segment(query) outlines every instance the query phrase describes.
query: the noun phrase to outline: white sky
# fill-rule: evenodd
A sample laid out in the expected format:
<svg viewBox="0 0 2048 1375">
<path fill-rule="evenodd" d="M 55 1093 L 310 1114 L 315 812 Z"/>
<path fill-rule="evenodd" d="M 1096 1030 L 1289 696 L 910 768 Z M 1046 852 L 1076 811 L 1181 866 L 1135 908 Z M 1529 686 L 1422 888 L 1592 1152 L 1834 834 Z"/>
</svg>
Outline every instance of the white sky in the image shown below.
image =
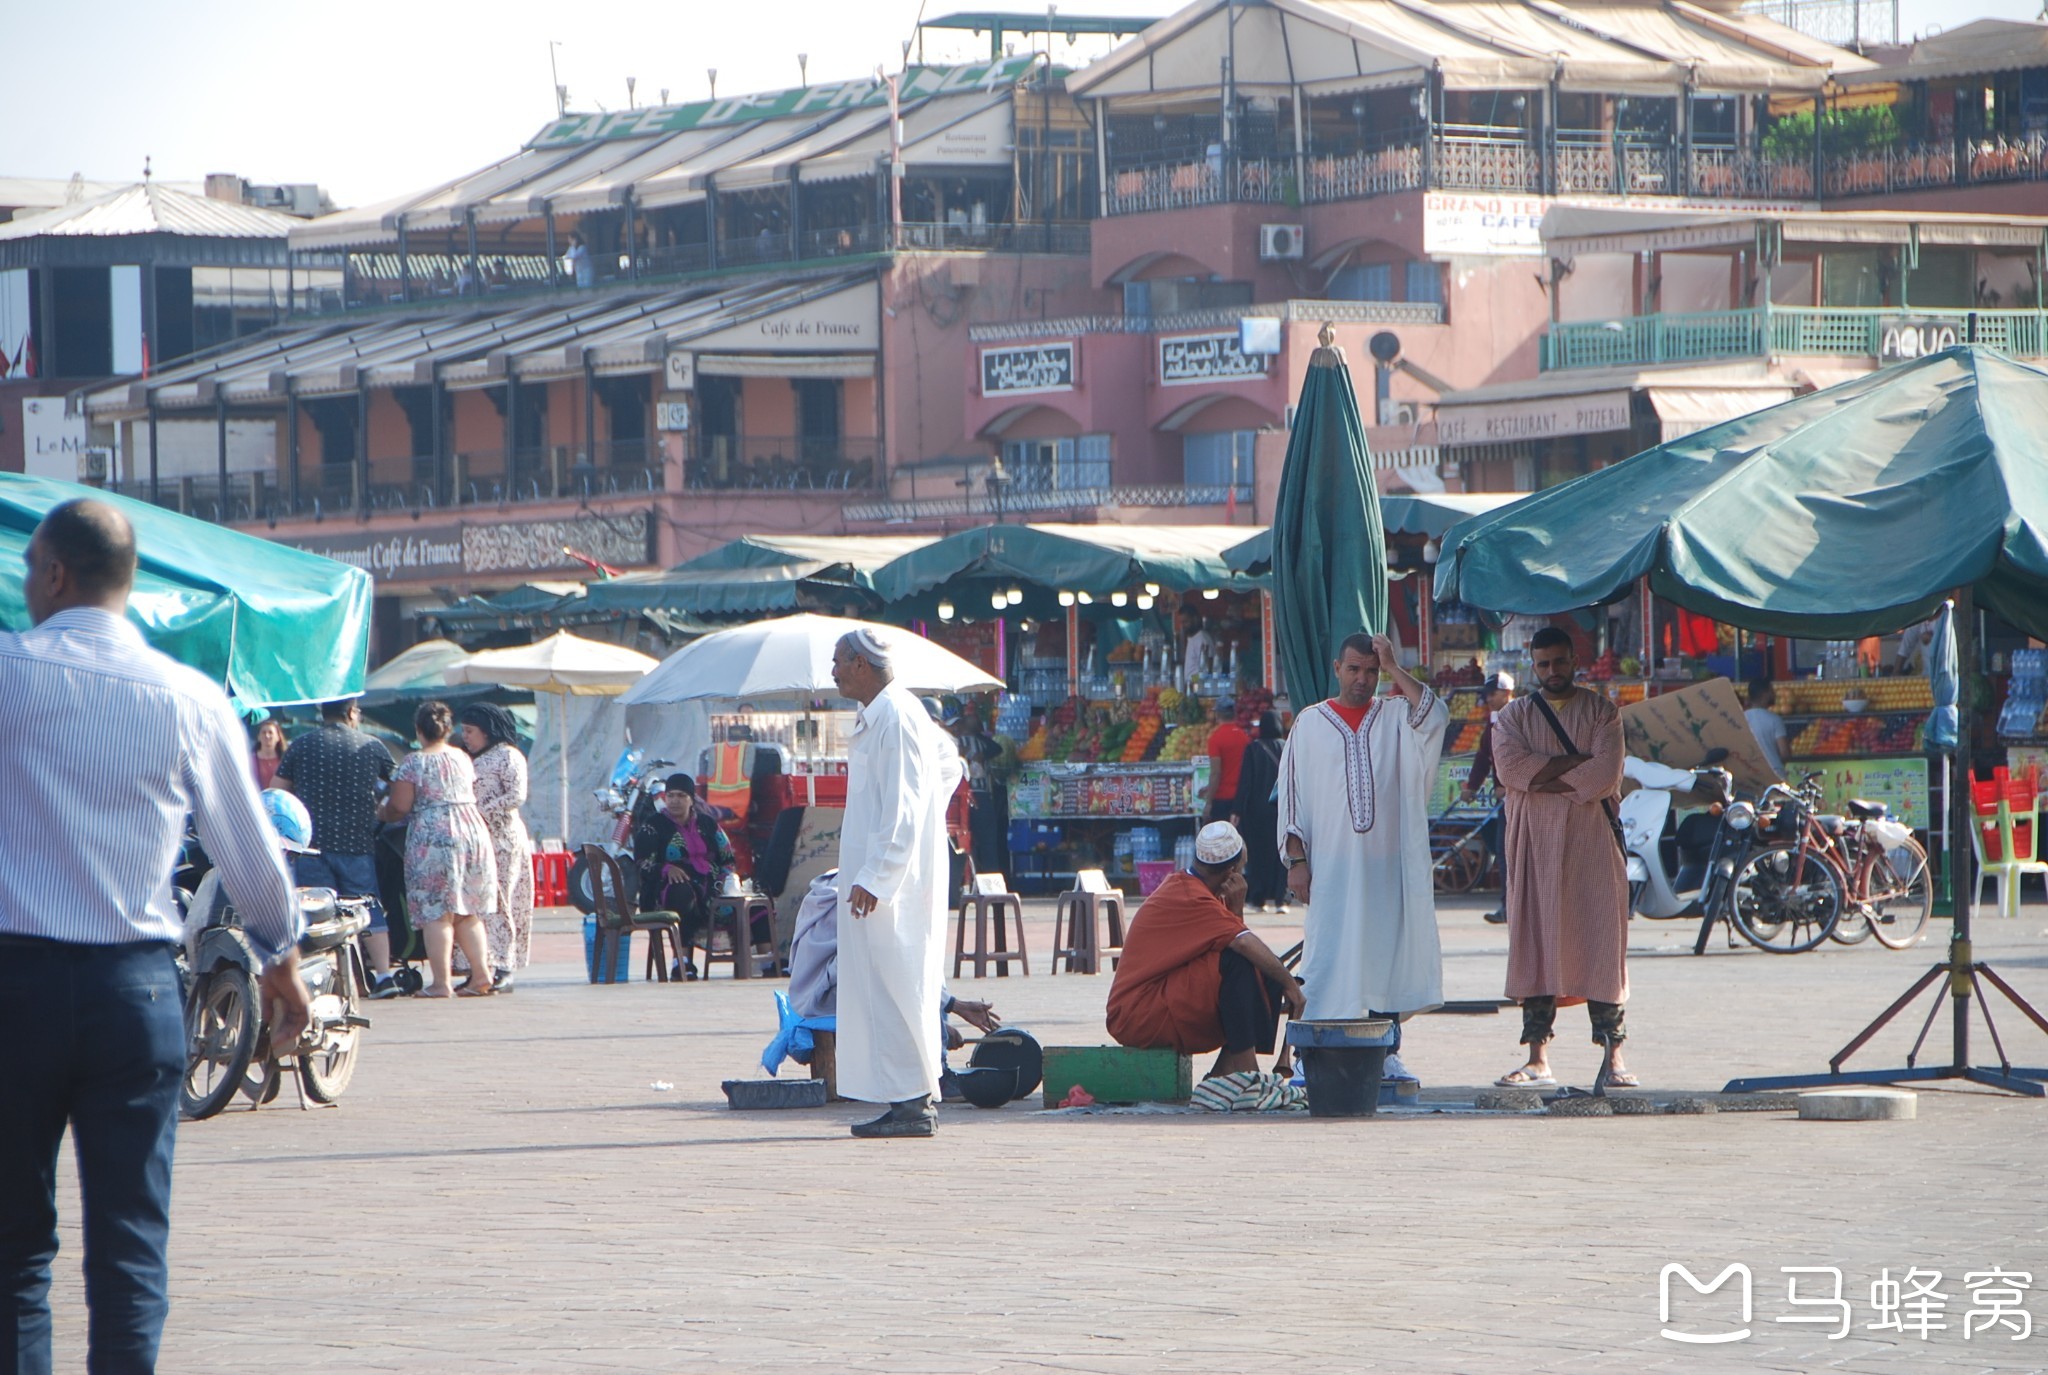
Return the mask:
<svg viewBox="0 0 2048 1375">
<path fill-rule="evenodd" d="M 428 187 L 511 154 L 553 115 L 550 40 L 574 109 L 624 108 L 626 76 L 638 77 L 638 104 L 699 99 L 707 95 L 706 67 L 718 68 L 718 90 L 729 95 L 798 85 L 797 52 L 807 52 L 812 82 L 854 78 L 899 62 L 921 0 L 500 0 L 488 5 L 432 0 L 350 0 L 342 5 L 272 0 L 0 0 L 0 83 L 10 113 L 0 124 L 0 175 L 122 180 L 138 176 L 147 154 L 160 178 L 192 181 L 219 170 L 260 182 L 318 181 L 345 207 Z M 1982 16 L 2034 19 L 2044 0 L 1902 0 L 1902 28 L 1909 34 Z M 1163 14 L 1179 7 L 1175 0 L 1062 0 L 1062 14 Z M 926 60 L 972 60 L 986 55 L 986 41 L 963 32 L 946 39 L 927 34 Z M 965 9 L 1036 10 L 1036 5 L 995 0 L 924 0 L 931 18 Z M 1105 40 L 1083 38 L 1074 48 L 1058 42 L 1059 61 L 1075 66 L 1106 49 Z"/>
</svg>

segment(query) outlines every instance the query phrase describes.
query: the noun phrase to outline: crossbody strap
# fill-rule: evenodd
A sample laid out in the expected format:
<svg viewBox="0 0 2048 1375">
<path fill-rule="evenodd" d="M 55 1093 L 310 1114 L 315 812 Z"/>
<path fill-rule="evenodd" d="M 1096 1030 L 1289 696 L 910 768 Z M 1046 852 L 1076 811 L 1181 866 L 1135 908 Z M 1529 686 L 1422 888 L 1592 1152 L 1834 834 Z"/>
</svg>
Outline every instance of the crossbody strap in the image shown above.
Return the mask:
<svg viewBox="0 0 2048 1375">
<path fill-rule="evenodd" d="M 1577 754 L 1581 752 L 1550 705 L 1539 691 L 1531 694 L 1531 698 L 1565 748 L 1566 754 Z M 1625 863 L 1628 853 L 1626 840 L 1610 798 L 1603 797 L 1599 802 Z"/>
</svg>

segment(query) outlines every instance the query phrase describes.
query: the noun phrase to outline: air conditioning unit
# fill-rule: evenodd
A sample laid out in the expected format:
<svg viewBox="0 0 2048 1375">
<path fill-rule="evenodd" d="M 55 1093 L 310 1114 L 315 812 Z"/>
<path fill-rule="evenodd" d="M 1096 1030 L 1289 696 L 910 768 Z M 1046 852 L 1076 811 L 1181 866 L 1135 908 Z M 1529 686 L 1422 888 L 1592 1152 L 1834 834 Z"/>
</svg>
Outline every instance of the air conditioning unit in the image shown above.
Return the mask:
<svg viewBox="0 0 2048 1375">
<path fill-rule="evenodd" d="M 1304 257 L 1305 235 L 1303 226 L 1288 224 L 1267 224 L 1260 227 L 1260 239 L 1259 256 L 1262 261 L 1298 261 Z"/>
<path fill-rule="evenodd" d="M 1388 399 L 1379 402 L 1379 425 L 1384 426 L 1413 426 L 1419 422 L 1418 408 L 1414 402 Z"/>
</svg>

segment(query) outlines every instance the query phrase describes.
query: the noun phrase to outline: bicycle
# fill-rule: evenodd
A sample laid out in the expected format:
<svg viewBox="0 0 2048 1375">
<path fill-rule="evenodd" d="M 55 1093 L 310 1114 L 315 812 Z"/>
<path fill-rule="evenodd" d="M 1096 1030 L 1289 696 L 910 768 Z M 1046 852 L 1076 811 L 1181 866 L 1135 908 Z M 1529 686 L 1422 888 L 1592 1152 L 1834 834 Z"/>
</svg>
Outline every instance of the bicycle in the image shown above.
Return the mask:
<svg viewBox="0 0 2048 1375">
<path fill-rule="evenodd" d="M 1813 949 L 1838 930 L 1851 882 L 1829 831 L 1820 822 L 1802 795 L 1780 784 L 1771 784 L 1758 800 L 1761 845 L 1748 854 L 1732 879 L 1728 915 L 1737 931 L 1758 948 L 1774 953 L 1797 954 Z M 1765 813 L 1774 797 L 1783 799 L 1774 812 Z"/>
<path fill-rule="evenodd" d="M 1843 877 L 1849 910 L 1830 936 L 1837 942 L 1853 946 L 1874 935 L 1888 949 L 1907 949 L 1921 942 L 1934 905 L 1928 852 L 1907 826 L 1890 818 L 1887 805 L 1849 799 L 1844 817 L 1819 815 L 1819 772 L 1804 776 L 1798 790 L 1801 808 Z"/>
</svg>

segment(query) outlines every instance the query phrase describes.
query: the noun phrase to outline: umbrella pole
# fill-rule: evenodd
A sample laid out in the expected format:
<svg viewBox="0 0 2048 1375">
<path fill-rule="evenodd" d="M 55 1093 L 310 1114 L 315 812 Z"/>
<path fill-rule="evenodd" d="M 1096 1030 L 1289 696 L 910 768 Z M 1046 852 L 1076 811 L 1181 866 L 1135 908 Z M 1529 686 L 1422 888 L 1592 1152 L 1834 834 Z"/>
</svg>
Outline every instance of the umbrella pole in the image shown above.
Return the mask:
<svg viewBox="0 0 2048 1375">
<path fill-rule="evenodd" d="M 1973 960 L 1971 916 L 1977 884 L 1973 839 L 1976 822 L 1971 791 L 1974 718 L 1970 681 L 1976 658 L 1976 617 L 1972 587 L 1964 586 L 1957 599 L 1955 614 L 1958 669 L 1958 738 L 1946 801 L 1952 841 L 1948 854 L 1953 928 L 1947 958 L 1931 967 L 1915 984 L 1831 1058 L 1828 1074 L 1737 1079 L 1724 1086 L 1727 1092 L 1962 1079 L 2036 1098 L 2048 1097 L 2048 1069 L 2012 1066 L 2001 1043 L 1980 978 L 1989 983 L 2040 1030 L 2048 1034 L 2048 1021 L 1986 963 Z M 1946 1066 L 1917 1066 L 1918 1052 L 1939 1007 L 1932 1008 L 1903 1069 L 1843 1071 L 1843 1063 L 1929 988 L 1945 985 L 1952 1004 L 1953 1060 Z M 1970 1064 L 1970 1012 L 1973 995 L 1978 1002 L 1999 1061 L 1996 1069 Z"/>
<path fill-rule="evenodd" d="M 565 846 L 572 845 L 569 833 L 569 805 L 570 791 L 567 773 L 567 748 L 566 735 L 568 723 L 566 709 L 567 693 L 551 694 L 559 703 L 557 736 L 558 752 L 558 797 L 560 832 Z"/>
</svg>

